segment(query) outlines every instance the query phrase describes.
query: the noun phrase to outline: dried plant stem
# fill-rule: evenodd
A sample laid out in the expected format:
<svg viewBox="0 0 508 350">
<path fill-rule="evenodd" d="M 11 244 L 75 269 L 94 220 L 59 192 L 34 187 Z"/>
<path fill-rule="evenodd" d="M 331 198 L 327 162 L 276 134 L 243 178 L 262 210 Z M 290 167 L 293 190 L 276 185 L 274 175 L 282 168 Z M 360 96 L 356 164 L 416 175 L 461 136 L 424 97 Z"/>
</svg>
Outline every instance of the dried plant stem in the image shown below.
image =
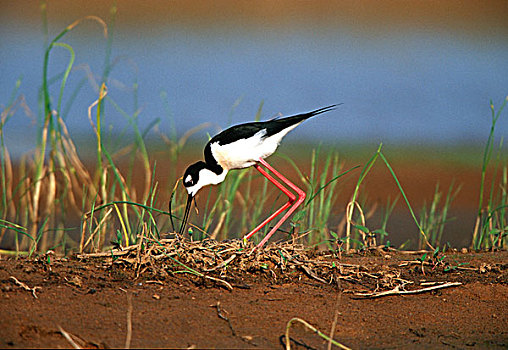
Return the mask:
<svg viewBox="0 0 508 350">
<path fill-rule="evenodd" d="M 446 283 L 433 286 L 415 290 L 401 290 L 399 285 L 394 288 L 394 289 L 386 291 L 381 292 L 367 293 L 355 293 L 355 295 L 360 297 L 367 298 L 376 298 L 386 296 L 395 295 L 416 294 L 423 293 L 439 289 L 458 286 L 463 284 L 460 282 L 446 282 Z"/>
<path fill-rule="evenodd" d="M 353 222 L 353 214 L 355 205 L 357 207 L 360 214 L 362 225 L 365 226 L 365 217 L 363 211 L 361 207 L 358 203 L 357 201 L 350 201 L 347 206 L 346 209 L 346 219 L 347 223 L 346 228 L 346 240 L 347 238 L 346 247 L 346 251 L 349 251 L 350 246 L 351 234 L 351 226 Z M 366 235 L 361 231 L 360 231 L 364 237 Z"/>
<path fill-rule="evenodd" d="M 331 340 L 335 337 L 334 336 L 338 321 L 338 318 L 340 313 L 339 309 L 342 298 L 342 292 L 340 289 L 340 278 L 336 279 L 338 291 L 336 301 L 334 316 L 330 333 L 329 338 L 331 339 L 328 341 L 327 350 L 331 350 L 333 344 Z"/>
<path fill-rule="evenodd" d="M 133 309 L 132 302 L 132 295 L 129 293 L 127 293 L 127 301 L 128 305 L 127 314 L 127 332 L 126 337 L 125 344 L 124 348 L 129 349 L 131 344 L 132 334 L 132 313 Z"/>
<path fill-rule="evenodd" d="M 12 280 L 18 285 L 24 289 L 28 291 L 32 292 L 33 297 L 36 299 L 38 299 L 36 292 L 37 289 L 42 289 L 41 287 L 37 286 L 31 288 L 27 285 L 24 283 L 20 281 L 15 277 L 14 276 L 10 276 L 11 281 Z"/>
<path fill-rule="evenodd" d="M 77 344 L 72 338 L 71 334 L 65 331 L 62 327 L 58 325 L 59 332 L 63 335 L 66 340 L 71 344 L 74 349 L 82 349 L 82 347 Z"/>
<path fill-rule="evenodd" d="M 291 350 L 289 332 L 290 328 L 293 323 L 298 322 L 302 324 L 308 329 L 312 331 L 322 338 L 330 342 L 334 345 L 335 345 L 341 349 L 348 350 L 350 350 L 350 348 L 344 345 L 329 337 L 313 326 L 301 318 L 297 317 L 293 318 L 287 323 L 285 335 L 286 346 L 286 350 Z"/>
</svg>

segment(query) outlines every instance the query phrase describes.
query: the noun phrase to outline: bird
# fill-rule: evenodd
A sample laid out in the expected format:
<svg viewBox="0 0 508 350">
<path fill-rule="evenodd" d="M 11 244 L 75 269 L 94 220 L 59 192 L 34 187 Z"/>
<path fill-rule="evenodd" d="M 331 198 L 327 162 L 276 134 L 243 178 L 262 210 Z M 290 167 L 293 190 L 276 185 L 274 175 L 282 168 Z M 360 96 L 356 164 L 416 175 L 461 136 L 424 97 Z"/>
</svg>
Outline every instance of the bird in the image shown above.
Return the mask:
<svg viewBox="0 0 508 350">
<path fill-rule="evenodd" d="M 305 113 L 284 117 L 278 117 L 265 121 L 250 122 L 236 125 L 229 128 L 212 137 L 204 148 L 204 161 L 199 161 L 189 166 L 183 176 L 183 182 L 188 194 L 186 206 L 179 233 L 182 235 L 186 227 L 192 201 L 200 189 L 209 185 L 216 185 L 224 181 L 229 170 L 247 168 L 252 166 L 284 193 L 288 198 L 288 202 L 272 214 L 249 233 L 244 236 L 244 240 L 248 239 L 285 210 L 289 209 L 254 249 L 261 248 L 305 199 L 306 193 L 291 182 L 266 162 L 265 159 L 274 153 L 282 140 L 287 134 L 309 118 L 331 111 L 341 104 L 335 104 Z M 296 195 L 280 183 L 282 182 L 294 191 Z M 271 174 L 266 171 L 263 167 L 269 170 Z"/>
</svg>

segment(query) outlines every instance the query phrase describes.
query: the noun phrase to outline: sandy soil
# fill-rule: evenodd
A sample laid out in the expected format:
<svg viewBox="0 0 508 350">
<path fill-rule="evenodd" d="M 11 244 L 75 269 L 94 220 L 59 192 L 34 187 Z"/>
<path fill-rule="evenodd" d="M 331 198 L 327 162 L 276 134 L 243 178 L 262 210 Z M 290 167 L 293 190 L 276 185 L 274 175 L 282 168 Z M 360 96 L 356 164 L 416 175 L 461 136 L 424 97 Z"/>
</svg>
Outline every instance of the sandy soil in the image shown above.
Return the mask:
<svg viewBox="0 0 508 350">
<path fill-rule="evenodd" d="M 508 252 L 480 253 L 447 252 L 445 265 L 419 264 L 416 259 L 422 255 L 409 255 L 388 251 L 375 251 L 325 258 L 336 266 L 359 266 L 363 277 L 389 271 L 394 281 L 398 278 L 413 282 L 406 290 L 424 289 L 424 281 L 461 282 L 461 285 L 417 294 L 386 296 L 372 299 L 358 297 L 359 292 L 374 292 L 382 284 L 380 280 L 343 275 L 330 283 L 322 283 L 300 269 L 284 275 L 276 265 L 272 271 L 254 271 L 233 273 L 225 279 L 234 287 L 231 291 L 216 283 L 189 274 L 169 274 L 165 277 L 147 272 L 136 278 L 134 268 L 102 258 L 75 259 L 46 256 L 31 260 L 2 257 L 0 264 L 0 348 L 72 347 L 64 333 L 80 346 L 93 348 L 124 347 L 130 339 L 130 347 L 227 348 L 282 348 L 287 322 L 295 316 L 305 320 L 326 334 L 334 331 L 333 338 L 351 348 L 462 348 L 478 348 L 499 349 L 508 347 Z M 297 323 L 291 326 L 289 334 L 293 348 L 322 349 L 328 347 L 325 340 Z"/>
</svg>

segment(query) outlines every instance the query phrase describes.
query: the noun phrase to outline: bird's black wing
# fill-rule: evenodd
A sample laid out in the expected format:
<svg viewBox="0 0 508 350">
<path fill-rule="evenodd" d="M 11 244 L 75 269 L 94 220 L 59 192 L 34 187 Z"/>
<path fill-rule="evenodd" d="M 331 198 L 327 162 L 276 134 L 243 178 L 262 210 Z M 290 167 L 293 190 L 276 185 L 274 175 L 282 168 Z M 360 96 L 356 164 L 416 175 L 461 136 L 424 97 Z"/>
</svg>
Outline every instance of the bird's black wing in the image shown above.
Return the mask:
<svg viewBox="0 0 508 350">
<path fill-rule="evenodd" d="M 265 122 L 251 122 L 233 126 L 221 132 L 213 137 L 209 142 L 209 144 L 217 142 L 221 145 L 229 144 L 242 139 L 247 139 L 253 136 L 260 131 L 266 128 Z"/>
</svg>

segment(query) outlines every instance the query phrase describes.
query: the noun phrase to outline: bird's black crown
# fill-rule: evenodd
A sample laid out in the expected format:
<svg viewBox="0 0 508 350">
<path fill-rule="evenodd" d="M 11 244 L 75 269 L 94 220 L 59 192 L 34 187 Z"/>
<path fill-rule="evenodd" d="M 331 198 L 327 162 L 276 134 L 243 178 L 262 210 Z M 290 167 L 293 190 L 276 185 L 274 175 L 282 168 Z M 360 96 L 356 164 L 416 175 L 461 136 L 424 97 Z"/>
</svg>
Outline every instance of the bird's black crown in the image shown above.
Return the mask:
<svg viewBox="0 0 508 350">
<path fill-rule="evenodd" d="M 189 187 L 194 185 L 198 182 L 199 178 L 199 172 L 206 167 L 206 163 L 202 162 L 204 161 L 199 161 L 189 166 L 186 170 L 183 177 L 183 183 L 185 187 Z"/>
</svg>

